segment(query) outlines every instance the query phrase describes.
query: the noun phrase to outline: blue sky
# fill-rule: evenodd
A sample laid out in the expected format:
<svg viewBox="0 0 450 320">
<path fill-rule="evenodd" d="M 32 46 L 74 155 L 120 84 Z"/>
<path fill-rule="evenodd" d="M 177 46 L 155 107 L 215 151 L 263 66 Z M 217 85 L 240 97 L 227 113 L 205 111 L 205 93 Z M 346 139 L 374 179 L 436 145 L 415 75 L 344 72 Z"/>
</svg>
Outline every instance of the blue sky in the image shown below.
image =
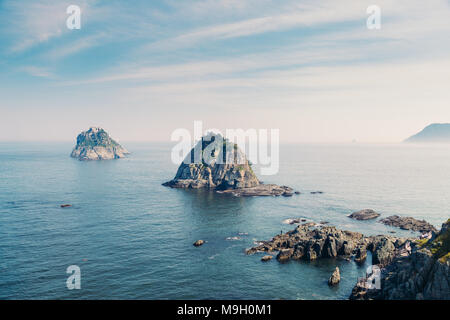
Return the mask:
<svg viewBox="0 0 450 320">
<path fill-rule="evenodd" d="M 281 141 L 288 142 L 398 142 L 432 122 L 450 122 L 450 2 L 446 0 L 430 0 L 425 3 L 417 0 L 375 1 L 272 1 L 268 0 L 140 1 L 24 1 L 0 0 L 0 140 L 73 140 L 79 132 L 91 126 L 102 126 L 120 141 L 169 141 L 171 132 L 179 127 L 193 130 L 193 120 L 203 120 L 205 128 L 279 128 Z M 81 6 L 81 30 L 69 30 L 66 26 L 66 8 L 72 4 Z M 366 28 L 367 7 L 374 3 L 381 8 L 381 30 L 370 30 Z"/>
</svg>

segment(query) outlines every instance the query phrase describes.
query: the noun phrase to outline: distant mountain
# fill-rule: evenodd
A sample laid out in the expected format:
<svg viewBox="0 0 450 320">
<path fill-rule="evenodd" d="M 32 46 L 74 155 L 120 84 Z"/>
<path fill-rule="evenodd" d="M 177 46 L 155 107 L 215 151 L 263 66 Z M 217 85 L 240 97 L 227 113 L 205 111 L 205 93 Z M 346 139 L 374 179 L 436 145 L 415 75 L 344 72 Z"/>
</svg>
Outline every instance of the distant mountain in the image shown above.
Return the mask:
<svg viewBox="0 0 450 320">
<path fill-rule="evenodd" d="M 423 129 L 422 131 L 408 138 L 403 142 L 414 143 L 450 143 L 450 123 L 441 124 L 432 124 Z"/>
</svg>

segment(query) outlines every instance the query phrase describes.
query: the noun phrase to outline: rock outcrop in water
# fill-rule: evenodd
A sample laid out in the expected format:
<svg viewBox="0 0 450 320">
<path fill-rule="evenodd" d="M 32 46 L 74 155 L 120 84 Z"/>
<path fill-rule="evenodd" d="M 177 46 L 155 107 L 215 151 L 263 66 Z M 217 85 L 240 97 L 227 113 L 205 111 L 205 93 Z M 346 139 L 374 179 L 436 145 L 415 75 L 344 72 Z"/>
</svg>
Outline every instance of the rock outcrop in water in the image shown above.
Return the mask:
<svg viewBox="0 0 450 320">
<path fill-rule="evenodd" d="M 414 300 L 431 299 L 450 300 L 450 219 L 442 225 L 441 231 L 430 239 L 417 240 L 409 244 L 404 246 L 405 250 L 396 251 L 390 262 L 381 270 L 380 277 L 380 288 L 370 288 L 367 284 L 367 279 L 359 279 L 350 296 L 350 299 L 369 300 L 369 299 L 392 300 Z"/>
<path fill-rule="evenodd" d="M 265 185 L 260 182 L 253 171 L 250 164 L 245 155 L 237 146 L 219 134 L 210 133 L 203 137 L 191 151 L 179 167 L 173 180 L 162 184 L 172 188 L 185 188 L 198 189 L 203 188 L 213 190 L 219 192 L 236 196 L 290 196 L 294 194 L 294 190 L 292 188 L 270 184 Z"/>
<path fill-rule="evenodd" d="M 402 217 L 395 215 L 380 220 L 380 222 L 386 225 L 400 228 L 404 230 L 408 230 L 417 231 L 424 233 L 429 232 L 437 232 L 437 229 L 432 225 L 424 220 L 418 220 L 412 217 Z"/>
<path fill-rule="evenodd" d="M 338 267 L 337 266 L 334 272 L 333 272 L 328 281 L 329 286 L 333 286 L 337 285 L 340 281 L 341 279 L 340 275 L 340 271 Z"/>
<path fill-rule="evenodd" d="M 79 134 L 77 138 L 77 144 L 71 153 L 71 157 L 81 160 L 106 160 L 123 158 L 129 152 L 110 137 L 106 131 L 101 128 L 91 127 L 90 129 Z"/>
<path fill-rule="evenodd" d="M 349 215 L 350 218 L 358 220 L 367 220 L 374 219 L 380 216 L 380 214 L 371 209 L 366 209 L 356 212 L 353 213 Z"/>
<path fill-rule="evenodd" d="M 310 261 L 322 258 L 339 258 L 348 259 L 354 256 L 361 262 L 367 257 L 367 250 L 371 251 L 376 258 L 376 263 L 381 264 L 386 264 L 390 262 L 393 257 L 396 250 L 399 250 L 406 240 L 404 239 L 381 235 L 367 237 L 360 233 L 350 231 L 340 230 L 332 226 L 319 225 L 312 223 L 300 224 L 296 229 L 286 233 L 282 233 L 275 236 L 269 241 L 263 241 L 257 246 L 246 250 L 246 254 L 253 254 L 259 252 L 268 252 L 270 253 L 278 251 L 277 260 L 281 262 L 285 262 L 291 260 L 305 260 Z"/>
</svg>

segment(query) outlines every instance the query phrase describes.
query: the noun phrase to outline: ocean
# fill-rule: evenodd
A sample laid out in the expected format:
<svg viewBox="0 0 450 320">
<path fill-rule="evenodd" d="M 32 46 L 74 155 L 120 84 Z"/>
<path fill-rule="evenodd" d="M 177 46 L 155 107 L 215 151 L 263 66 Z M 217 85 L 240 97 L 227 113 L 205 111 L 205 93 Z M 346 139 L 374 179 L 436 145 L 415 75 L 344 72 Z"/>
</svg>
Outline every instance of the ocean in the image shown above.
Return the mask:
<svg viewBox="0 0 450 320">
<path fill-rule="evenodd" d="M 261 254 L 246 256 L 245 249 L 253 246 L 255 241 L 267 240 L 281 231 L 285 232 L 295 228 L 282 222 L 290 218 L 304 218 L 314 222 L 326 221 L 337 227 L 370 235 L 394 232 L 398 235 L 411 235 L 411 232 L 385 226 L 376 221 L 355 221 L 346 216 L 352 212 L 367 208 L 374 209 L 384 217 L 394 214 L 424 219 L 438 227 L 450 216 L 450 148 L 443 146 L 391 145 L 283 145 L 280 149 L 280 170 L 276 176 L 259 176 L 264 182 L 290 186 L 302 193 L 291 197 L 268 197 L 240 198 L 199 190 L 179 190 L 164 187 L 160 184 L 173 178 L 178 167 L 170 161 L 171 144 L 145 143 L 123 143 L 132 153 L 127 159 L 97 162 L 82 162 L 69 158 L 73 143 L 4 143 L 0 144 L 0 299 L 347 299 L 358 276 L 364 275 L 368 262 L 362 266 L 343 260 L 324 259 L 319 261 L 278 263 L 275 259 L 266 263 L 260 262 Z M 66 268 L 75 264 L 81 269 L 81 290 L 68 290 Z M 341 269 L 341 284 L 331 289 L 326 283 L 336 265 Z M 207 241 L 202 247 L 193 247 L 193 242 L 200 239 Z M 67 203 L 73 207 L 60 208 Z M 310 194 L 321 190 L 323 194 Z"/>
</svg>

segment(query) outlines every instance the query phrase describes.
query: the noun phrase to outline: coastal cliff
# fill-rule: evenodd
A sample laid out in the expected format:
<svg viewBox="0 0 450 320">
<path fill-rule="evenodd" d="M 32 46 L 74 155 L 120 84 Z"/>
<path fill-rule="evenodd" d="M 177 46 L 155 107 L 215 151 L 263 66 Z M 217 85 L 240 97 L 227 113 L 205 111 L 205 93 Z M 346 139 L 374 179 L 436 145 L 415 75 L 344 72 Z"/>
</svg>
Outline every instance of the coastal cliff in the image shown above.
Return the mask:
<svg viewBox="0 0 450 320">
<path fill-rule="evenodd" d="M 91 127 L 90 129 L 79 134 L 77 138 L 77 143 L 72 152 L 71 157 L 81 160 L 105 160 L 124 158 L 129 152 L 118 143 L 112 139 L 104 129 L 95 127 Z"/>
<path fill-rule="evenodd" d="M 381 269 L 380 282 L 380 288 L 367 288 L 365 279 L 360 279 L 355 286 L 350 296 L 350 299 L 363 300 L 420 300 L 424 299 L 429 300 L 437 299 L 442 300 L 450 300 L 450 219 L 442 225 L 441 231 L 437 234 L 435 234 L 429 239 L 420 239 L 411 243 L 411 248 L 410 252 L 396 252 L 392 260 Z"/>
</svg>

